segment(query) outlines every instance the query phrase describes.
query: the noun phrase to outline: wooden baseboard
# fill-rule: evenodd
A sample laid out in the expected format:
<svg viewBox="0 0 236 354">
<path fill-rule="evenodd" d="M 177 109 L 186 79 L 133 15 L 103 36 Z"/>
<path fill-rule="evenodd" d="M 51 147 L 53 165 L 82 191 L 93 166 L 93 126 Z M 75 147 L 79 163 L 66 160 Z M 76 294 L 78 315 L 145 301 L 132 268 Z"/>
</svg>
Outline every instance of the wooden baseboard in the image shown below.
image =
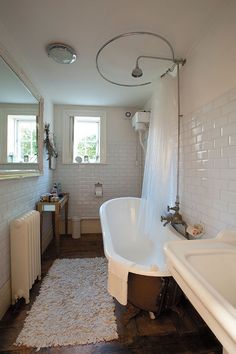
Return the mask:
<svg viewBox="0 0 236 354">
<path fill-rule="evenodd" d="M 86 219 L 86 218 L 81 220 L 81 234 L 97 233 L 101 233 L 102 232 L 101 229 L 100 219 L 99 218 L 95 219 Z"/>
<path fill-rule="evenodd" d="M 2 318 L 10 306 L 11 304 L 11 285 L 10 278 L 3 286 L 0 290 L 0 319 Z"/>
</svg>

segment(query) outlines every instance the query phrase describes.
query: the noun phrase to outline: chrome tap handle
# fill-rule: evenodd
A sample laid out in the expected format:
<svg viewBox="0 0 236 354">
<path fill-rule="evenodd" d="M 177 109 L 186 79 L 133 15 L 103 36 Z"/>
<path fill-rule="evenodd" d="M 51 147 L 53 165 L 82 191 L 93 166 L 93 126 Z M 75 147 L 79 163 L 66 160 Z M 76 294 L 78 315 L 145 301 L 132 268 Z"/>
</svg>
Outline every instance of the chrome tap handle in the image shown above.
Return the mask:
<svg viewBox="0 0 236 354">
<path fill-rule="evenodd" d="M 179 210 L 179 206 L 177 204 L 173 207 L 170 207 L 168 204 L 167 209 L 168 212 L 172 210 L 176 212 L 180 211 Z"/>
<path fill-rule="evenodd" d="M 176 211 L 176 207 L 170 207 L 168 204 L 167 209 L 167 211 L 170 212 L 172 210 Z"/>
</svg>

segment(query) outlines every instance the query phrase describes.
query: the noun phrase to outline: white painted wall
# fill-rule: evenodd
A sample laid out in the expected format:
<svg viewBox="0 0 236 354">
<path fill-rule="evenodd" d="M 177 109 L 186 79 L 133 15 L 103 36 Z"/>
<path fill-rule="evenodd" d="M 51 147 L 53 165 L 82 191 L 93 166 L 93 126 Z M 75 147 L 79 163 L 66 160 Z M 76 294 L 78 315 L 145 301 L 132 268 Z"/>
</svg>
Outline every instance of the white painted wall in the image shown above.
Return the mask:
<svg viewBox="0 0 236 354">
<path fill-rule="evenodd" d="M 182 83 L 182 111 L 184 115 L 181 125 L 181 158 L 182 162 L 181 175 L 181 190 L 182 212 L 187 220 L 192 223 L 201 222 L 205 225 L 206 237 L 214 237 L 218 231 L 224 228 L 236 228 L 236 73 L 235 69 L 236 55 L 235 39 L 236 35 L 236 24 L 235 20 L 236 8 L 236 1 L 227 1 L 224 9 L 215 17 L 207 34 L 187 56 L 187 63 L 183 70 Z"/>
<path fill-rule="evenodd" d="M 141 184 L 141 149 L 137 135 L 132 128 L 130 120 L 125 119 L 125 112 L 130 111 L 134 113 L 134 109 L 128 108 L 71 106 L 55 105 L 54 116 L 55 134 L 59 156 L 56 169 L 54 175 L 54 181 L 62 184 L 62 190 L 70 193 L 69 212 L 71 216 L 76 215 L 82 217 L 98 217 L 99 207 L 106 200 L 117 197 L 128 196 L 140 196 Z M 82 165 L 74 164 L 66 165 L 61 163 L 62 151 L 62 125 L 63 111 L 67 109 L 95 109 L 105 111 L 107 124 L 107 163 L 99 165 Z M 103 198 L 96 198 L 94 194 L 94 185 L 98 182 L 103 183 Z"/>
<path fill-rule="evenodd" d="M 236 35 L 236 26 L 235 22 L 236 6 L 235 0 L 226 0 L 225 5 L 215 16 L 209 24 L 209 28 L 208 32 L 202 39 L 190 52 L 186 54 L 187 62 L 183 69 L 182 86 L 183 87 L 182 100 L 183 113 L 186 114 L 194 111 L 228 91 L 236 87 L 236 73 L 235 69 L 236 51 L 235 41 Z"/>
</svg>

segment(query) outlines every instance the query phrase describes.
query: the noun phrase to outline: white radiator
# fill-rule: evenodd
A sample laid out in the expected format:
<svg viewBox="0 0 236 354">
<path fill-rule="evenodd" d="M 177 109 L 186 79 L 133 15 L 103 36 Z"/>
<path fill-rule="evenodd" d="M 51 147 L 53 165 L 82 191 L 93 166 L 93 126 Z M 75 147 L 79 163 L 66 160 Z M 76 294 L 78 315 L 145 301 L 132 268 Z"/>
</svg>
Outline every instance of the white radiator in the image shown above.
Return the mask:
<svg viewBox="0 0 236 354">
<path fill-rule="evenodd" d="M 29 292 L 36 278 L 41 279 L 41 262 L 40 239 L 40 212 L 33 210 L 14 220 L 10 224 L 10 233 L 11 255 L 11 276 L 12 298 L 12 304 L 15 304 L 18 298 L 25 297 L 25 302 L 29 304 Z"/>
</svg>

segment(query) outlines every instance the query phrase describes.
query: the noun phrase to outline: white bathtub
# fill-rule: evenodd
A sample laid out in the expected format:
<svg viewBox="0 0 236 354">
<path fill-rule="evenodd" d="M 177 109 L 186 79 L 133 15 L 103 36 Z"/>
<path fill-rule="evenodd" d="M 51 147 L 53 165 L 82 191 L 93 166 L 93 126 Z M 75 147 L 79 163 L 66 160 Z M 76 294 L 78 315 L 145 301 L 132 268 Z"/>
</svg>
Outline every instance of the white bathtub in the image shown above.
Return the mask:
<svg viewBox="0 0 236 354">
<path fill-rule="evenodd" d="M 182 292 L 170 274 L 167 268 L 164 250 L 164 246 L 167 241 L 174 240 L 180 240 L 183 238 L 170 226 L 163 227 L 162 222 L 158 222 L 157 236 L 156 240 L 151 241 L 139 234 L 138 229 L 138 219 L 140 203 L 140 198 L 127 197 L 109 200 L 102 205 L 100 209 L 100 216 L 103 235 L 104 249 L 105 254 L 108 261 L 108 283 L 107 287 L 108 291 L 120 304 L 125 305 L 129 303 L 140 309 L 155 312 L 157 316 L 163 311 L 175 305 L 180 301 Z M 157 218 L 161 217 L 157 214 Z"/>
<path fill-rule="evenodd" d="M 180 240 L 183 238 L 170 226 L 163 227 L 161 221 L 159 224 L 159 228 L 156 232 L 158 236 L 154 242 L 139 236 L 137 224 L 138 222 L 138 215 L 141 198 L 127 197 L 124 198 L 118 198 L 107 201 L 100 207 L 100 215 L 103 237 L 105 255 L 108 260 L 114 260 L 119 263 L 124 267 L 126 267 L 128 272 L 142 275 L 153 276 L 171 276 L 166 265 L 166 261 L 164 251 L 164 245 L 167 241 L 174 240 Z M 156 218 L 161 218 L 158 214 Z"/>
</svg>

